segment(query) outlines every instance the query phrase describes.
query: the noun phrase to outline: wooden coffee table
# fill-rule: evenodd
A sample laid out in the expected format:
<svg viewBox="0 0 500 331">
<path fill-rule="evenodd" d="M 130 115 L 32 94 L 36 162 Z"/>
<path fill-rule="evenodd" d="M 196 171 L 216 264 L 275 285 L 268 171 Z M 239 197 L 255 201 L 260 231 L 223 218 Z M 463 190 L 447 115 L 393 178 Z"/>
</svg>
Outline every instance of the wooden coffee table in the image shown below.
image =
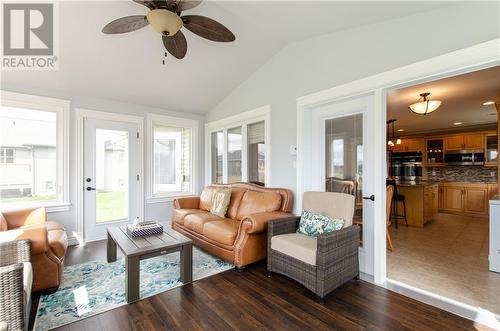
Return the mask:
<svg viewBox="0 0 500 331">
<path fill-rule="evenodd" d="M 110 227 L 107 230 L 107 262 L 117 261 L 117 245 L 125 256 L 126 278 L 126 299 L 128 303 L 133 302 L 139 299 L 140 270 L 139 269 L 140 260 L 146 259 L 179 251 L 180 253 L 180 281 L 185 284 L 192 281 L 192 240 L 177 232 L 171 229 L 164 229 L 163 234 L 140 237 L 132 237 L 127 234 L 126 226 Z"/>
</svg>

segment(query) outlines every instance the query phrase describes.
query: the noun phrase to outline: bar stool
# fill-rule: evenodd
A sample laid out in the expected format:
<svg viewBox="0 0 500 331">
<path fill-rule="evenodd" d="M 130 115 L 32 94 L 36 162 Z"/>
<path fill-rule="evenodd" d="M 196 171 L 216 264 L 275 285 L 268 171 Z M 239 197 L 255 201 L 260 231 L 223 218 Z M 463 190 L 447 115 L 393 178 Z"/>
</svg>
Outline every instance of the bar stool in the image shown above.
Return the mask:
<svg viewBox="0 0 500 331">
<path fill-rule="evenodd" d="M 395 227 L 397 230 L 398 226 L 398 220 L 400 219 L 404 219 L 405 221 L 406 227 L 408 227 L 407 216 L 406 211 L 405 196 L 401 194 L 399 194 L 397 189 L 396 180 L 392 179 L 386 179 L 386 186 L 390 185 L 394 186 L 393 202 L 394 210 L 395 208 L 395 212 L 393 215 L 392 211 L 393 211 L 391 207 L 391 213 L 390 211 L 391 216 L 389 217 L 394 217 L 395 221 Z M 398 202 L 401 201 L 403 205 L 403 215 L 399 215 L 398 210 Z"/>
</svg>

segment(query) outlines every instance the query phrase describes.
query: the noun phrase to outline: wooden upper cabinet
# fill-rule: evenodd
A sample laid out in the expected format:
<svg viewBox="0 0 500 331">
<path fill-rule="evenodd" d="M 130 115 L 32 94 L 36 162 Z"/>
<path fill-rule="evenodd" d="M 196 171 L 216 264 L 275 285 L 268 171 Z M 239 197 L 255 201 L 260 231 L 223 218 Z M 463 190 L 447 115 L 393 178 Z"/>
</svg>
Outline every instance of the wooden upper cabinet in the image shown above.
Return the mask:
<svg viewBox="0 0 500 331">
<path fill-rule="evenodd" d="M 482 134 L 468 134 L 463 136 L 464 138 L 464 149 L 469 150 L 480 150 L 484 149 L 484 135 Z"/>
<path fill-rule="evenodd" d="M 484 134 L 463 134 L 461 135 L 457 135 L 449 136 L 445 137 L 444 147 L 446 151 L 463 150 L 480 150 L 484 149 Z"/>
<path fill-rule="evenodd" d="M 448 151 L 449 150 L 459 150 L 463 149 L 464 141 L 463 137 L 462 135 L 459 135 L 455 136 L 449 136 L 445 137 L 444 142 L 444 149 Z"/>
<path fill-rule="evenodd" d="M 396 145 L 391 149 L 395 152 L 423 152 L 424 148 L 424 139 L 422 138 L 402 138 L 402 143 L 398 145 Z"/>
</svg>

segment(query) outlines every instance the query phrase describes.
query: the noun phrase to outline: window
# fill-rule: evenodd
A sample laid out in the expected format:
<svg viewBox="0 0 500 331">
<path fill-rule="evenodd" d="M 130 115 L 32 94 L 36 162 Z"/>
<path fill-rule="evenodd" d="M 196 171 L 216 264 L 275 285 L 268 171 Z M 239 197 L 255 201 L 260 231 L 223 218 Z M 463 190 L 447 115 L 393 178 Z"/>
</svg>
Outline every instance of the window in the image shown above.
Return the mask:
<svg viewBox="0 0 500 331">
<path fill-rule="evenodd" d="M 224 135 L 222 131 L 218 131 L 211 134 L 211 141 L 212 143 L 211 148 L 212 172 L 211 177 L 213 183 L 222 184 L 223 182 L 223 146 L 224 144 L 223 139 Z"/>
<path fill-rule="evenodd" d="M 198 121 L 177 118 L 158 115 L 148 114 L 149 129 L 151 133 L 150 149 L 148 159 L 151 164 L 150 170 L 151 174 L 149 181 L 148 198 L 148 202 L 162 201 L 166 198 L 176 196 L 194 194 L 195 187 L 194 176 L 195 135 L 198 125 Z"/>
<path fill-rule="evenodd" d="M 253 182 L 265 183 L 265 154 L 266 150 L 265 139 L 265 121 L 260 122 L 248 125 L 248 181 Z"/>
<path fill-rule="evenodd" d="M 332 177 L 343 178 L 344 178 L 344 139 L 334 139 L 331 144 L 333 160 L 332 165 L 333 167 L 331 171 L 332 171 Z"/>
<path fill-rule="evenodd" d="M 4 147 L 0 148 L 0 163 L 14 163 L 14 153 L 15 149 L 13 148 L 7 148 Z"/>
<path fill-rule="evenodd" d="M 242 167 L 241 169 L 242 161 L 242 138 L 241 127 L 237 127 L 228 130 L 227 138 L 228 154 L 228 182 L 231 183 L 241 182 L 242 178 Z"/>
<path fill-rule="evenodd" d="M 241 114 L 222 120 L 206 124 L 208 156 L 210 157 L 207 170 L 207 183 L 213 183 L 220 184 L 225 183 L 248 182 L 254 182 L 262 185 L 266 185 L 266 167 L 269 160 L 269 151 L 266 147 L 266 132 L 269 121 L 269 107 L 264 107 L 259 109 Z"/>
<path fill-rule="evenodd" d="M 69 102 L 66 101 L 7 92 L 2 92 L 2 102 L 0 116 L 0 201 L 2 206 L 48 206 L 50 211 L 69 209 L 69 189 L 68 168 L 69 158 L 68 154 L 67 113 L 69 109 Z"/>
</svg>

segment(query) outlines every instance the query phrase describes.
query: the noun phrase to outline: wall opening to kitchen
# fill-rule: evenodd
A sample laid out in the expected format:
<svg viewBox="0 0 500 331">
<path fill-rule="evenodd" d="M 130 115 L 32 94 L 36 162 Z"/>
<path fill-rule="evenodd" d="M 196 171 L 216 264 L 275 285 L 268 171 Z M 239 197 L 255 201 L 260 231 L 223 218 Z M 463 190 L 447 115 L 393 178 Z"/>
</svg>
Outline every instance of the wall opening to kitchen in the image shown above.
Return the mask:
<svg viewBox="0 0 500 331">
<path fill-rule="evenodd" d="M 500 221 L 493 219 L 489 211 L 489 202 L 498 192 L 498 114 L 500 110 L 500 66 L 388 91 L 387 96 L 387 240 L 387 278 L 418 288 L 476 307 L 500 314 L 500 298 L 497 293 L 500 286 L 500 266 L 492 254 L 500 249 L 500 229 L 495 228 Z"/>
</svg>

